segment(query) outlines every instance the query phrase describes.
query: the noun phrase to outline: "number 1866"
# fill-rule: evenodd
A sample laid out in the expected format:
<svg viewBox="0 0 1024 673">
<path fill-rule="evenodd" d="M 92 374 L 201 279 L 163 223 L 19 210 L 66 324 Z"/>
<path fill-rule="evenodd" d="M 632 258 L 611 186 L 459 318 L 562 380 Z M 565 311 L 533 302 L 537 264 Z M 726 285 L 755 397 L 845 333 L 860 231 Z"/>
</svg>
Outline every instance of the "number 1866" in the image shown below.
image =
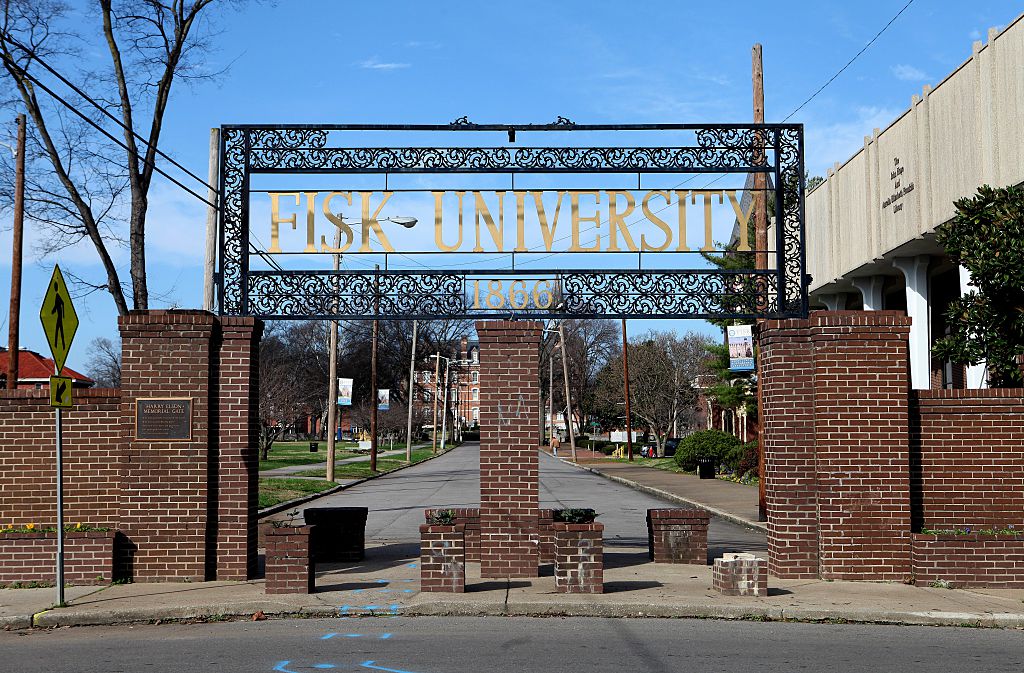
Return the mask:
<svg viewBox="0 0 1024 673">
<path fill-rule="evenodd" d="M 507 286 L 500 280 L 493 279 L 485 282 L 483 289 L 481 280 L 473 280 L 473 294 L 474 298 L 473 309 L 497 309 L 508 308 L 519 310 L 529 307 L 540 309 L 550 308 L 554 304 L 556 281 L 550 279 L 529 281 L 521 279 L 513 281 Z M 527 284 L 532 282 L 532 288 Z"/>
</svg>

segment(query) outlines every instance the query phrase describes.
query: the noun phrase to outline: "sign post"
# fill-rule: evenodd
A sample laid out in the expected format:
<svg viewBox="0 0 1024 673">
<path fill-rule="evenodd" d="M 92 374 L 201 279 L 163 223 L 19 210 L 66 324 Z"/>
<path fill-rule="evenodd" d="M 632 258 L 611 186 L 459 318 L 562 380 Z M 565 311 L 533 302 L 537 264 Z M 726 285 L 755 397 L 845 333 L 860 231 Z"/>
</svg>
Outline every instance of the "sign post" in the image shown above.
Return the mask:
<svg viewBox="0 0 1024 673">
<path fill-rule="evenodd" d="M 40 310 L 40 318 L 55 366 L 54 376 L 50 378 L 50 402 L 55 410 L 57 540 L 56 574 L 57 606 L 63 606 L 65 602 L 64 585 L 64 534 L 62 448 L 62 409 L 72 407 L 72 379 L 61 376 L 79 321 L 60 269 L 56 264 Z"/>
</svg>

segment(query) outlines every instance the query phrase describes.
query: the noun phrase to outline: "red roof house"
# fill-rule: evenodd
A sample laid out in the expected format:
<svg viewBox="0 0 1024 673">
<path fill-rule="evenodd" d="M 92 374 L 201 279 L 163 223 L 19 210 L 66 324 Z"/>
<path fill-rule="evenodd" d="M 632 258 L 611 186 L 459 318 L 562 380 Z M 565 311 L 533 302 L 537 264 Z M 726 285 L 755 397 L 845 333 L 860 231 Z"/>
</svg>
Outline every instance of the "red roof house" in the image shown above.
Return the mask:
<svg viewBox="0 0 1024 673">
<path fill-rule="evenodd" d="M 49 388 L 49 377 L 54 375 L 55 364 L 53 360 L 31 350 L 20 349 L 18 360 L 18 378 L 17 389 L 38 389 Z M 65 366 L 60 375 L 73 379 L 73 387 L 80 388 L 92 387 L 96 384 L 94 380 Z M 9 362 L 9 352 L 5 349 L 0 349 L 0 380 L 5 388 Z"/>
</svg>

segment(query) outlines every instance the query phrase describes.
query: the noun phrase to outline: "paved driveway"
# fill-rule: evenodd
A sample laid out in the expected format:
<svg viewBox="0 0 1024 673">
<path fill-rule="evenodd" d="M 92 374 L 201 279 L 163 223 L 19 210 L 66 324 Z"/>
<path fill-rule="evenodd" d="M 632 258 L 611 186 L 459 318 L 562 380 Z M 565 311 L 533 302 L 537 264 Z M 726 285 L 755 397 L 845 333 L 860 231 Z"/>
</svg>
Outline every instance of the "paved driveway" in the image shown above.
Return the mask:
<svg viewBox="0 0 1024 673">
<path fill-rule="evenodd" d="M 364 483 L 341 492 L 313 501 L 305 506 L 368 506 L 367 539 L 380 543 L 419 543 L 418 526 L 424 522 L 422 510 L 431 507 L 479 507 L 479 444 L 468 443 L 436 459 Z M 605 526 L 605 539 L 607 545 L 647 546 L 646 513 L 647 508 L 678 506 L 673 503 L 642 493 L 567 464 L 544 453 L 540 453 L 540 507 L 592 507 L 599 512 L 599 519 Z M 709 533 L 709 552 L 715 557 L 726 551 L 752 551 L 766 549 L 764 534 L 713 517 Z"/>
</svg>

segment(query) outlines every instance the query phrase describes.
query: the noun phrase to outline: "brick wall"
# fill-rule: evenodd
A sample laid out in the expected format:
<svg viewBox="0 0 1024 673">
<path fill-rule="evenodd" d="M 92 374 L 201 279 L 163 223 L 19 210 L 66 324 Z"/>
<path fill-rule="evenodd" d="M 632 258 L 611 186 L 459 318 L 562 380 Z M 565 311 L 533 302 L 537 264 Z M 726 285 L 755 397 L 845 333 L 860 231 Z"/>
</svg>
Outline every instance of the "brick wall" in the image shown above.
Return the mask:
<svg viewBox="0 0 1024 673">
<path fill-rule="evenodd" d="M 55 414 L 49 403 L 49 390 L 1 390 L 0 395 L 0 525 L 22 526 L 31 522 L 41 527 L 54 527 L 56 521 Z M 62 412 L 65 523 L 81 523 L 96 527 L 116 527 L 119 518 L 116 488 L 120 473 L 120 392 L 115 389 L 74 389 L 74 406 Z"/>
<path fill-rule="evenodd" d="M 120 529 L 117 574 L 141 581 L 252 578 L 256 572 L 257 432 L 257 382 L 260 323 L 249 318 L 219 318 L 201 311 L 139 311 L 119 320 L 122 332 L 122 389 L 75 389 L 75 406 L 63 411 L 65 522 Z M 54 416 L 45 390 L 0 391 L 0 524 L 55 526 Z M 135 399 L 142 397 L 187 397 L 193 401 L 193 438 L 186 442 L 139 441 L 134 438 Z"/>
<path fill-rule="evenodd" d="M 57 543 L 55 532 L 47 533 L 0 533 L 0 584 L 38 582 L 55 583 Z M 113 578 L 114 568 L 114 531 L 65 532 L 64 541 L 64 573 L 65 583 L 80 585 L 109 583 Z"/>
<path fill-rule="evenodd" d="M 816 470 L 819 528 L 819 560 L 822 579 L 861 579 L 902 581 L 909 575 L 910 538 L 908 393 L 909 389 L 908 344 L 910 319 L 893 311 L 862 312 L 814 312 L 809 324 L 813 349 L 814 377 Z"/>
<path fill-rule="evenodd" d="M 539 356 L 540 322 L 481 321 L 476 324 L 480 345 L 480 416 L 481 576 L 487 578 L 536 577 L 538 572 L 538 464 L 536 428 L 539 411 Z"/>
<path fill-rule="evenodd" d="M 926 586 L 934 582 L 945 582 L 955 588 L 983 587 L 1024 589 L 1024 535 L 930 535 L 914 534 L 913 539 L 913 570 L 916 584 Z"/>
<path fill-rule="evenodd" d="M 1009 389 L 988 389 L 984 390 L 913 390 L 910 399 L 912 415 L 910 442 L 911 470 L 911 499 L 914 509 L 913 529 L 996 528 L 1012 525 L 1024 531 L 1024 391 Z"/>
<path fill-rule="evenodd" d="M 783 578 L 817 578 L 819 573 L 817 527 L 817 499 L 815 475 L 814 422 L 812 353 L 808 320 L 769 320 L 760 324 L 759 335 L 763 393 L 765 481 L 768 522 L 768 552 L 770 573 Z"/>
<path fill-rule="evenodd" d="M 562 593 L 603 593 L 603 524 L 597 523 L 582 524 L 553 522 L 555 555 L 554 566 L 556 591 Z"/>
<path fill-rule="evenodd" d="M 455 513 L 455 524 L 464 527 L 465 561 L 470 562 L 480 562 L 480 508 L 434 508 L 424 510 L 425 520 L 429 522 L 430 516 L 444 509 L 449 509 Z"/>
</svg>

